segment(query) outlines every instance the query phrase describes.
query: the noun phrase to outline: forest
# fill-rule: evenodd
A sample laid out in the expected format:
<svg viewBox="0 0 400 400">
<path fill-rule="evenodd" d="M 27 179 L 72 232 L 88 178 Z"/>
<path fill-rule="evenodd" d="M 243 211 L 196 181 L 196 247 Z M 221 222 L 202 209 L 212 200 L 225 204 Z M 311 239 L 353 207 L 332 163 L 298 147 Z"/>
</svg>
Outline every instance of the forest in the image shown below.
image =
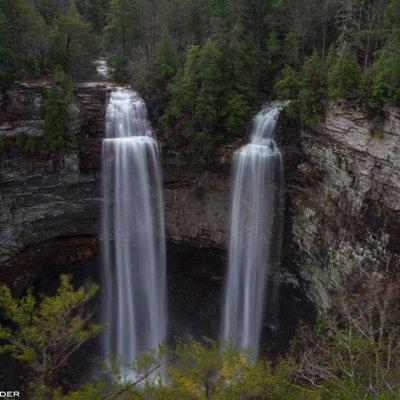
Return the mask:
<svg viewBox="0 0 400 400">
<path fill-rule="evenodd" d="M 30 400 L 396 400 L 400 398 L 399 170 L 400 84 L 400 0 L 0 0 L 0 251 L 0 336 L 0 394 L 18 388 Z M 251 331 L 258 311 L 260 321 L 255 340 L 257 349 L 230 340 L 227 326 L 246 320 Z M 247 285 L 239 286 L 224 276 L 241 263 L 249 270 L 236 273 Z M 198 334 L 190 319 L 199 316 L 209 335 Z M 35 109 L 28 117 L 19 115 L 18 102 Z M 100 60 L 108 66 L 109 76 L 100 76 L 95 64 Z M 33 260 L 40 260 L 49 270 L 45 279 Z M 275 138 L 283 114 L 285 135 Z M 260 281 L 264 292 L 251 303 Z M 239 302 L 243 291 L 247 296 L 242 313 Z M 12 384 L 1 381 L 11 370 Z M 59 262 L 53 271 L 46 263 Z M 183 310 L 186 316 L 172 320 Z"/>
<path fill-rule="evenodd" d="M 323 118 L 325 105 L 330 102 L 349 100 L 375 103 L 375 108 L 400 104 L 400 4 L 398 0 L 193 0 L 151 0 L 147 1 L 111 0 L 58 1 L 54 0 L 2 0 L 0 4 L 0 91 L 3 99 L 15 81 L 51 78 L 59 70 L 76 82 L 93 74 L 93 61 L 102 54 L 107 58 L 117 81 L 132 84 L 148 103 L 152 120 L 162 131 L 171 147 L 179 152 L 185 160 L 198 166 L 207 164 L 216 150 L 240 135 L 246 127 L 248 114 L 268 99 L 291 100 L 287 114 L 299 117 L 304 124 L 312 124 Z M 69 94 L 62 89 L 59 97 L 67 98 Z M 55 97 L 53 107 L 60 107 Z"/>
</svg>

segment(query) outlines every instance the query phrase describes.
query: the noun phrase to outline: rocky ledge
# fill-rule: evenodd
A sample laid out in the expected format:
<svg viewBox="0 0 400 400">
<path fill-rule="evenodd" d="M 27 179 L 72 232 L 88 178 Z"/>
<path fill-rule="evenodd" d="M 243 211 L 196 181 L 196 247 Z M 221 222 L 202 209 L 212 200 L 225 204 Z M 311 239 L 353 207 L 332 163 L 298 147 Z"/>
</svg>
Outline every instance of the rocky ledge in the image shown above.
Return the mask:
<svg viewBox="0 0 400 400">
<path fill-rule="evenodd" d="M 293 297 L 297 297 L 300 311 L 303 292 L 315 306 L 322 308 L 329 306 L 331 295 L 341 289 L 348 277 L 361 272 L 385 274 L 398 273 L 400 260 L 400 152 L 400 112 L 396 109 L 388 109 L 378 118 L 366 107 L 344 104 L 329 108 L 325 121 L 312 128 L 306 128 L 282 118 L 279 131 L 279 139 L 285 155 L 286 177 L 286 213 L 282 276 Z M 82 139 L 80 145 L 56 156 L 50 156 L 41 150 L 29 155 L 23 154 L 12 145 L 4 148 L 0 154 L 0 188 L 0 276 L 16 276 L 27 273 L 22 264 L 38 253 L 37 263 L 42 263 L 45 243 L 58 243 L 55 247 L 60 250 L 53 258 L 63 254 L 63 243 L 72 253 L 75 241 L 69 238 L 82 238 L 73 259 L 83 263 L 98 252 L 98 238 L 100 231 L 100 163 L 105 111 L 108 95 L 113 86 L 105 83 L 87 83 L 75 86 L 75 130 Z M 226 235 L 229 216 L 229 161 L 220 162 L 212 171 L 195 171 L 179 165 L 163 151 L 163 163 L 166 216 L 166 232 L 170 243 L 218 251 L 223 254 L 226 248 Z M 20 132 L 29 136 L 43 135 L 43 84 L 23 86 L 12 92 L 0 116 L 0 138 L 11 143 Z"/>
<path fill-rule="evenodd" d="M 74 129 L 81 144 L 55 156 L 37 148 L 33 154 L 26 154 L 14 144 L 16 138 L 20 133 L 28 137 L 40 137 L 43 133 L 43 96 L 46 85 L 42 84 L 26 85 L 10 93 L 7 106 L 0 115 L 0 138 L 6 143 L 0 154 L 0 225 L 0 265 L 13 269 L 13 258 L 21 252 L 53 239 L 75 236 L 93 235 L 98 236 L 100 231 L 100 175 L 101 141 L 103 136 L 105 111 L 108 96 L 113 86 L 106 83 L 88 83 L 75 85 L 74 108 Z M 165 186 L 166 221 L 167 237 L 177 242 L 184 242 L 191 246 L 225 249 L 228 202 L 227 173 L 190 171 L 177 165 L 166 156 L 163 167 Z"/>
<path fill-rule="evenodd" d="M 289 227 L 288 237 L 289 247 L 285 255 L 285 260 L 295 275 L 300 276 L 309 298 L 320 308 L 329 306 L 332 294 L 342 290 L 349 279 L 372 273 L 395 276 L 400 270 L 400 110 L 388 107 L 377 115 L 375 110 L 348 103 L 329 107 L 325 121 L 312 128 L 297 129 L 297 134 L 282 139 L 292 164 L 288 164 L 288 196 L 287 211 Z"/>
</svg>

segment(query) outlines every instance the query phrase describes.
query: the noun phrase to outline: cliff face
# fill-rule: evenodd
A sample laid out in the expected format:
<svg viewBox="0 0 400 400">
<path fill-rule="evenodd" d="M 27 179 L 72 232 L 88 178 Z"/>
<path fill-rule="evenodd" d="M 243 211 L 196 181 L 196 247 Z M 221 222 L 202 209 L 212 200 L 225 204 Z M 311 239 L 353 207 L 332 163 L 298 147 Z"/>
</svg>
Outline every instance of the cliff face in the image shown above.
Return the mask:
<svg viewBox="0 0 400 400">
<path fill-rule="evenodd" d="M 43 136 L 43 85 L 30 85 L 11 92 L 7 107 L 0 116 L 0 136 L 5 142 L 5 148 L 0 154 L 0 184 L 1 188 L 0 209 L 0 265 L 7 265 L 21 252 L 49 240 L 86 235 L 97 236 L 100 231 L 100 176 L 101 140 L 103 136 L 105 111 L 108 95 L 113 86 L 105 84 L 81 84 L 75 86 L 74 113 L 74 129 L 82 144 L 56 156 L 52 156 L 39 149 L 33 155 L 27 156 L 14 146 L 15 138 L 21 133 L 28 137 Z M 227 173 L 197 172 L 176 166 L 173 162 L 165 161 L 163 170 L 165 184 L 166 228 L 167 238 L 177 242 L 184 242 L 194 246 L 224 249 L 228 204 Z"/>
<path fill-rule="evenodd" d="M 332 293 L 341 289 L 347 277 L 358 271 L 375 271 L 385 274 L 399 270 L 400 250 L 399 214 L 400 210 L 400 115 L 398 110 L 388 109 L 385 117 L 378 121 L 365 109 L 345 105 L 330 108 L 326 120 L 311 130 L 290 125 L 282 120 L 279 136 L 285 156 L 287 189 L 285 231 L 282 272 L 286 287 L 283 298 L 289 289 L 300 305 L 303 292 L 318 307 L 327 307 Z M 12 146 L 7 146 L 0 154 L 0 226 L 0 275 L 16 281 L 25 274 L 34 274 L 35 268 L 27 271 L 27 265 L 59 265 L 62 270 L 70 261 L 83 265 L 98 254 L 98 237 L 100 230 L 100 161 L 106 101 L 112 86 L 104 84 L 82 84 L 75 87 L 75 130 L 82 139 L 80 145 L 63 154 L 51 157 L 39 150 L 32 156 L 24 155 Z M 178 260 L 183 250 L 186 265 L 176 261 L 181 267 L 171 273 L 178 277 L 182 270 L 196 269 L 196 275 L 218 283 L 214 293 L 221 292 L 227 226 L 229 218 L 229 164 L 220 164 L 215 171 L 192 171 L 175 163 L 164 154 L 163 161 L 166 231 L 171 247 L 171 259 Z M 7 106 L 0 115 L 0 137 L 11 143 L 20 131 L 29 136 L 43 135 L 43 85 L 30 85 L 12 92 Z M 195 263 L 188 248 L 217 251 L 218 277 L 209 269 L 202 275 L 204 255 L 197 254 Z"/>
<path fill-rule="evenodd" d="M 288 165 L 288 213 L 290 247 L 285 255 L 292 270 L 300 276 L 309 298 L 319 307 L 329 306 L 331 293 L 341 290 L 354 275 L 377 273 L 383 275 L 399 273 L 400 267 L 400 113 L 398 109 L 387 109 L 384 116 L 377 120 L 368 109 L 345 104 L 330 107 L 325 122 L 312 129 L 301 129 L 295 137 L 283 138 L 290 159 L 296 159 L 295 165 Z"/>
<path fill-rule="evenodd" d="M 37 244 L 62 237 L 80 235 L 97 235 L 98 231 L 99 176 L 100 136 L 103 129 L 106 97 L 109 90 L 107 86 L 86 85 L 77 87 L 74 106 L 75 114 L 75 130 L 82 134 L 84 144 L 58 156 L 53 156 L 38 148 L 34 155 L 28 156 L 14 146 L 16 138 L 21 133 L 26 137 L 42 136 L 43 132 L 42 110 L 43 86 L 31 86 L 12 93 L 8 106 L 7 114 L 3 114 L 3 120 L 6 116 L 9 120 L 1 125 L 0 132 L 5 144 L 0 157 L 1 178 L 0 221 L 1 226 L 0 237 L 0 264 L 4 264 L 21 251 Z M 16 119 L 18 115 L 24 119 Z"/>
</svg>

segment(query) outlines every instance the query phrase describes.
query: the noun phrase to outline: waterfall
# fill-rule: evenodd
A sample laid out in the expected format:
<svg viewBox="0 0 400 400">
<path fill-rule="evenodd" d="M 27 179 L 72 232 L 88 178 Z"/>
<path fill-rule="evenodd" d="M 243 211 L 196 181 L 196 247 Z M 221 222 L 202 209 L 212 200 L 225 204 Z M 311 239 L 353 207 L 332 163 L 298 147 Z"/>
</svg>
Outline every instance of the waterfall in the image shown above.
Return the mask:
<svg viewBox="0 0 400 400">
<path fill-rule="evenodd" d="M 232 182 L 233 188 L 228 263 L 228 274 L 226 283 L 222 327 L 222 338 L 239 347 L 248 349 L 254 358 L 258 356 L 260 338 L 264 320 L 268 322 L 270 330 L 276 329 L 278 308 L 278 289 L 275 272 L 279 263 L 282 232 L 282 200 L 281 189 L 283 177 L 282 155 L 274 139 L 277 122 L 281 108 L 276 104 L 262 110 L 254 119 L 251 142 L 235 152 L 232 170 Z"/>
<path fill-rule="evenodd" d="M 103 179 L 102 237 L 103 241 L 102 318 L 106 328 L 103 337 L 103 355 L 107 358 L 115 354 L 124 363 L 131 363 L 139 355 L 165 340 L 166 328 L 166 291 L 164 218 L 160 164 L 158 146 L 154 139 L 144 103 L 135 92 L 125 89 L 118 89 L 111 94 L 106 115 L 106 137 L 103 141 L 102 157 Z"/>
</svg>

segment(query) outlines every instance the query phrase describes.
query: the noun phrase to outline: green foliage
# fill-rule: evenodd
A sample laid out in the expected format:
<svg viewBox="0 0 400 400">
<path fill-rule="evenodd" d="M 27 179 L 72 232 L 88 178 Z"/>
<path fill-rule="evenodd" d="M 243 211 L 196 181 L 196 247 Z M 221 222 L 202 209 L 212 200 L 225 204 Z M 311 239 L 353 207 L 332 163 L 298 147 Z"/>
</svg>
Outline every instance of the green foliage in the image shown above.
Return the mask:
<svg viewBox="0 0 400 400">
<path fill-rule="evenodd" d="M 306 60 L 304 64 L 300 82 L 299 101 L 299 105 L 300 119 L 307 124 L 312 124 L 324 117 L 324 103 L 326 96 L 326 64 L 321 59 L 319 55 L 315 52 L 310 58 Z"/>
<path fill-rule="evenodd" d="M 98 18 L 93 14 L 93 18 L 100 29 L 107 5 L 107 0 L 87 0 L 80 2 L 65 0 L 55 2 L 51 0 L 0 0 L 0 90 L 1 94 L 8 90 L 14 81 L 41 77 L 46 75 L 58 65 L 62 66 L 67 73 L 76 78 L 85 76 L 93 70 L 93 60 L 97 55 L 99 48 L 97 44 L 100 40 L 94 35 L 88 12 L 98 12 Z M 79 3 L 80 13 L 76 6 L 75 3 Z"/>
<path fill-rule="evenodd" d="M 105 26 L 106 22 L 106 16 L 109 11 L 109 0 L 81 0 L 76 4 L 78 8 L 80 13 L 86 20 L 90 22 L 94 29 L 98 34 L 101 34 Z"/>
<path fill-rule="evenodd" d="M 288 105 L 285 108 L 285 112 L 291 117 L 295 118 L 298 116 L 299 100 L 299 93 L 300 89 L 299 80 L 299 76 L 294 69 L 290 66 L 286 66 L 283 70 L 281 74 L 280 78 L 275 84 L 274 88 L 276 95 L 277 99 L 281 101 L 289 101 Z"/>
<path fill-rule="evenodd" d="M 365 86 L 369 95 L 373 99 L 381 102 L 385 105 L 396 106 L 400 106 L 400 54 L 393 48 L 391 49 L 385 49 L 378 59 L 367 73 Z"/>
<path fill-rule="evenodd" d="M 139 357 L 129 365 L 120 365 L 116 359 L 106 363 L 110 378 L 107 382 L 83 383 L 81 387 L 64 391 L 54 383 L 55 372 L 68 360 L 64 356 L 78 350 L 81 344 L 98 333 L 101 327 L 90 323 L 90 315 L 82 313 L 82 307 L 93 298 L 97 288 L 93 286 L 74 290 L 68 277 L 63 276 L 56 296 L 43 298 L 39 303 L 30 291 L 22 299 L 14 299 L 6 287 L 0 285 L 0 297 L 4 315 L 16 328 L 14 332 L 8 327 L 0 327 L 1 352 L 7 351 L 32 369 L 30 383 L 32 400 L 130 400 L 136 398 L 144 400 L 241 400 L 245 399 L 260 400 L 374 400 L 396 400 L 400 393 L 400 319 L 398 304 L 400 289 L 397 283 L 369 281 L 364 278 L 350 296 L 336 298 L 332 309 L 317 318 L 314 328 L 302 327 L 296 337 L 290 354 L 272 362 L 262 358 L 256 361 L 250 359 L 247 350 L 239 350 L 228 344 L 222 344 L 206 338 L 201 342 L 191 339 L 185 341 L 177 340 L 173 349 L 161 344 L 156 348 Z M 125 371 L 134 376 L 136 380 L 124 380 Z"/>
<path fill-rule="evenodd" d="M 110 0 L 110 11 L 107 16 L 107 24 L 105 28 L 105 33 L 104 38 L 105 46 L 111 55 L 110 60 L 110 64 L 113 69 L 117 79 L 124 79 L 127 75 L 127 68 L 130 54 L 133 47 L 138 42 L 140 35 L 138 28 L 139 2 L 135 0 Z"/>
<path fill-rule="evenodd" d="M 323 117 L 324 113 L 324 104 L 326 97 L 326 64 L 316 52 L 312 56 L 305 61 L 302 71 L 296 72 L 292 67 L 288 66 L 283 70 L 281 77 L 276 83 L 274 87 L 278 99 L 282 101 L 290 101 L 285 110 L 289 117 L 298 118 L 303 122 L 307 124 L 312 124 Z"/>
<path fill-rule="evenodd" d="M 36 393 L 35 398 L 40 399 L 37 393 L 56 383 L 57 375 L 64 366 L 69 362 L 72 355 L 76 353 L 83 344 L 98 334 L 101 329 L 99 325 L 90 322 L 91 314 L 85 313 L 82 308 L 94 297 L 98 289 L 96 285 L 74 289 L 69 276 L 63 275 L 57 293 L 51 297 L 42 297 L 38 300 L 30 290 L 23 298 L 14 298 L 8 288 L 4 284 L 0 286 L 0 301 L 3 318 L 8 323 L 0 326 L 0 354 L 10 353 L 12 357 L 28 366 L 30 371 L 31 387 Z"/>
<path fill-rule="evenodd" d="M 49 66 L 53 69 L 60 65 L 67 74 L 77 77 L 84 75 L 91 71 L 92 67 L 92 62 L 98 52 L 98 48 L 96 44 L 96 39 L 92 32 L 89 22 L 85 21 L 78 11 L 75 3 L 71 3 L 66 12 L 57 14 L 53 28 L 50 37 L 49 43 L 50 53 Z"/>
<path fill-rule="evenodd" d="M 57 151 L 69 143 L 73 142 L 73 136 L 70 130 L 70 111 L 72 99 L 72 87 L 70 79 L 61 69 L 56 69 L 54 75 L 54 81 L 52 85 L 48 90 L 46 104 L 45 102 L 46 114 L 44 140 L 45 147 L 52 151 Z"/>
<path fill-rule="evenodd" d="M 4 138 L 0 138 L 0 154 L 5 151 L 6 147 L 7 147 L 6 142 Z"/>
<path fill-rule="evenodd" d="M 345 288 L 354 294 L 336 299 L 333 309 L 323 316 L 319 317 L 316 328 L 312 331 L 305 329 L 301 330 L 298 335 L 297 350 L 298 354 L 294 361 L 298 366 L 297 375 L 319 385 L 322 398 L 347 400 L 376 399 L 396 399 L 400 394 L 400 357 L 399 336 L 400 330 L 398 300 L 400 289 L 398 284 L 390 282 L 377 282 L 374 278 L 363 277 L 363 283 L 357 282 L 357 288 Z"/>
<path fill-rule="evenodd" d="M 347 44 L 342 47 L 337 56 L 336 60 L 329 69 L 328 74 L 328 92 L 330 97 L 335 101 L 353 99 L 357 97 L 362 75 L 362 71 L 357 61 L 355 54 L 351 52 L 350 48 Z"/>
<path fill-rule="evenodd" d="M 40 144 L 39 143 L 40 138 L 35 138 L 31 136 L 29 136 L 22 132 L 18 132 L 14 140 L 17 151 L 28 157 L 34 156 Z"/>
<path fill-rule="evenodd" d="M 260 57 L 254 43 L 243 31 L 241 27 L 235 26 L 227 41 L 223 37 L 209 38 L 203 46 L 192 46 L 188 48 L 183 69 L 176 74 L 168 89 L 170 99 L 161 121 L 167 133 L 173 140 L 177 148 L 184 149 L 185 153 L 196 157 L 189 160 L 194 164 L 204 165 L 218 146 L 232 136 L 243 133 L 251 107 L 257 97 L 257 84 L 260 72 Z"/>
<path fill-rule="evenodd" d="M 0 7 L 0 101 L 2 97 L 11 84 L 13 78 L 13 74 L 15 59 L 15 55 L 12 50 L 12 40 L 11 27 Z"/>
<path fill-rule="evenodd" d="M 218 400 L 262 399 L 278 400 L 284 398 L 290 400 L 315 400 L 320 399 L 319 395 L 308 388 L 297 385 L 290 379 L 295 367 L 288 362 L 283 360 L 274 366 L 269 362 L 263 360 L 255 362 L 251 361 L 246 351 L 239 351 L 228 345 L 221 346 L 217 342 L 207 339 L 203 343 L 193 340 L 185 342 L 177 341 L 175 350 L 169 353 L 164 351 L 151 353 L 135 363 L 134 369 L 138 377 L 146 377 L 143 385 L 139 387 L 131 383 L 124 386 L 118 399 L 131 399 L 136 392 L 138 398 L 149 400 L 201 400 L 205 399 Z M 164 385 L 160 385 L 155 377 L 148 373 L 158 367 L 166 377 Z"/>
<path fill-rule="evenodd" d="M 155 75 L 156 79 L 161 80 L 168 80 L 176 74 L 179 64 L 179 60 L 177 51 L 176 46 L 172 38 L 169 34 L 164 34 L 158 42 L 156 46 L 155 67 Z"/>
</svg>

